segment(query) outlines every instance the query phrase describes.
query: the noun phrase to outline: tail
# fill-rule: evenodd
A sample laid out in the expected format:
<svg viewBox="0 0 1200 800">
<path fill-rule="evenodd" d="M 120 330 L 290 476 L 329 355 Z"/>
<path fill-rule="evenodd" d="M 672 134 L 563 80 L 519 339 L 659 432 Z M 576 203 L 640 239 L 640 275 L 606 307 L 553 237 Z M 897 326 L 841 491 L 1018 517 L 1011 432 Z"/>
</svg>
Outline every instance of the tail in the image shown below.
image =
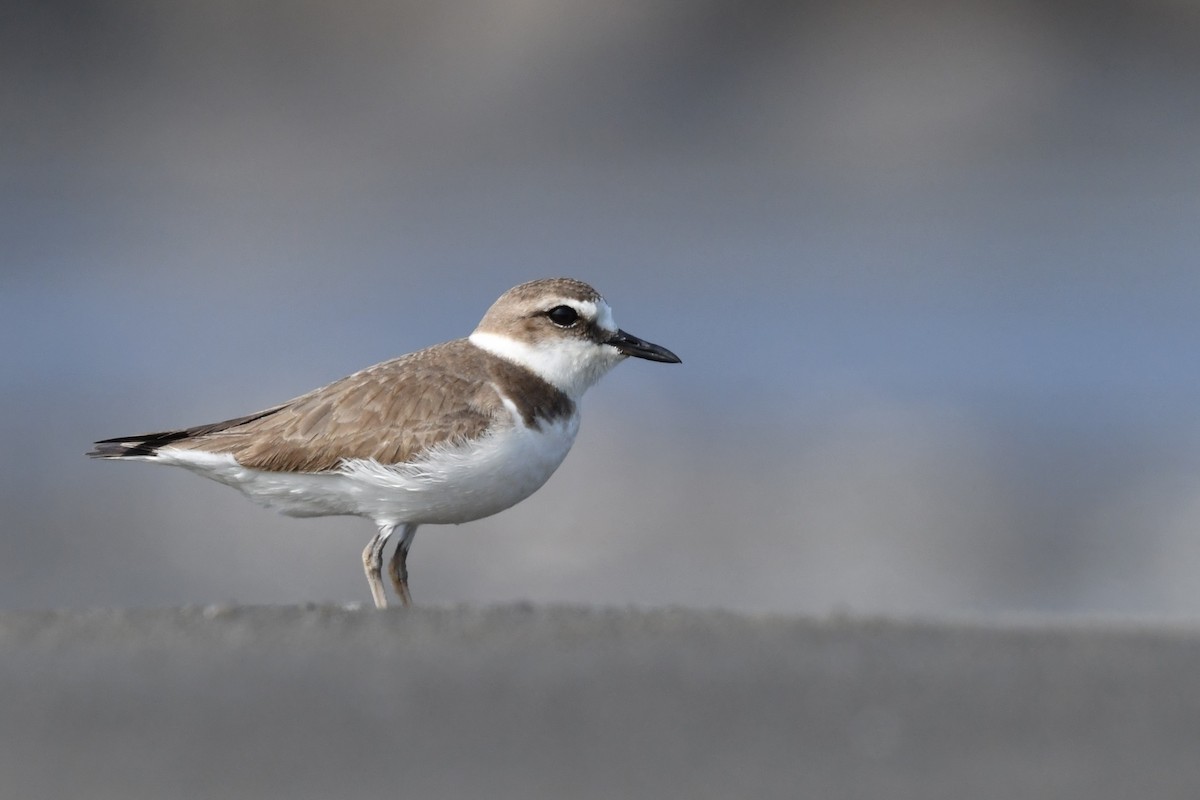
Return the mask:
<svg viewBox="0 0 1200 800">
<path fill-rule="evenodd" d="M 114 459 L 128 458 L 133 459 L 154 458 L 158 453 L 159 449 L 180 441 L 198 438 L 230 429 L 272 415 L 286 406 L 281 405 L 246 416 L 191 428 L 111 438 L 94 442 L 95 448 L 85 454 L 91 458 Z"/>
<path fill-rule="evenodd" d="M 133 435 L 97 441 L 94 449 L 86 453 L 87 457 L 108 459 L 127 458 L 150 458 L 156 456 L 159 448 L 189 437 L 189 432 L 185 430 L 177 430 L 157 433 Z"/>
</svg>

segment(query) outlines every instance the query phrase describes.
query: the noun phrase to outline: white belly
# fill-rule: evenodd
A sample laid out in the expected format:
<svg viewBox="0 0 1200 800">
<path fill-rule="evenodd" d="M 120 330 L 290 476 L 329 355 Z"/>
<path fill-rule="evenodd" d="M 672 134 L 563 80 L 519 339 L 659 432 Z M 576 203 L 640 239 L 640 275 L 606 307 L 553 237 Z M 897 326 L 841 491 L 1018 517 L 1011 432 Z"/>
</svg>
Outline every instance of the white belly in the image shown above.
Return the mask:
<svg viewBox="0 0 1200 800">
<path fill-rule="evenodd" d="M 291 516 L 357 515 L 389 523 L 444 524 L 466 522 L 495 514 L 523 500 L 543 485 L 564 459 L 578 432 L 579 415 L 536 429 L 517 424 L 463 446 L 436 449 L 418 461 L 400 465 L 383 465 L 370 459 L 345 462 L 339 471 L 309 474 L 263 471 L 244 467 L 228 455 L 163 447 L 154 460 L 184 467 L 239 489 L 254 501 Z"/>
</svg>

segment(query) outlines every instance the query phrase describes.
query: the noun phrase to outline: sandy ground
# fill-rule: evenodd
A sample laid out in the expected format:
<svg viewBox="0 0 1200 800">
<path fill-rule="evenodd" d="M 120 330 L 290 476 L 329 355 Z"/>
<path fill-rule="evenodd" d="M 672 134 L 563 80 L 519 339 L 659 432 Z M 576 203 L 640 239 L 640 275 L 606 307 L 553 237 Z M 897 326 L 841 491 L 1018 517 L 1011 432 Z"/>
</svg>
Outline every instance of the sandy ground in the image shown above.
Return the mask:
<svg viewBox="0 0 1200 800">
<path fill-rule="evenodd" d="M 1146 626 L 921 624 L 855 619 L 754 618 L 716 612 L 599 610 L 518 606 L 493 609 L 421 609 L 407 614 L 316 606 L 0 614 L 0 796 L 25 798 L 360 797 L 947 798 L 1190 798 L 1200 797 L 1200 631 Z"/>
</svg>

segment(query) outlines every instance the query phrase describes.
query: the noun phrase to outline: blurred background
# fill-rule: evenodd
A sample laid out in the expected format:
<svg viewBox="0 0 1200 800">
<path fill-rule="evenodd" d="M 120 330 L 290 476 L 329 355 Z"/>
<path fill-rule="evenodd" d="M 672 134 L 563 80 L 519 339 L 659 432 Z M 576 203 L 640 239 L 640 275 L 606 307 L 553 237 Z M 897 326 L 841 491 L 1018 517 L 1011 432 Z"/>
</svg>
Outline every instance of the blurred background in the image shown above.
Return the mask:
<svg viewBox="0 0 1200 800">
<path fill-rule="evenodd" d="M 710 606 L 791 613 L 1200 615 L 1200 268 L 1200 4 L 1178 0 L 1083 2 L 659 2 L 198 2 L 52 2 L 6 7 L 0 33 L 0 510 L 0 607 L 20 608 L 369 600 L 358 556 L 372 525 L 355 518 L 289 520 L 184 471 L 84 459 L 92 439 L 208 422 L 263 408 L 382 359 L 468 333 L 496 295 L 525 279 L 566 274 L 594 283 L 613 305 L 621 327 L 679 352 L 682 367 L 627 362 L 589 393 L 577 447 L 544 489 L 509 512 L 464 526 L 422 528 L 409 563 L 418 603 L 540 602 Z"/>
</svg>

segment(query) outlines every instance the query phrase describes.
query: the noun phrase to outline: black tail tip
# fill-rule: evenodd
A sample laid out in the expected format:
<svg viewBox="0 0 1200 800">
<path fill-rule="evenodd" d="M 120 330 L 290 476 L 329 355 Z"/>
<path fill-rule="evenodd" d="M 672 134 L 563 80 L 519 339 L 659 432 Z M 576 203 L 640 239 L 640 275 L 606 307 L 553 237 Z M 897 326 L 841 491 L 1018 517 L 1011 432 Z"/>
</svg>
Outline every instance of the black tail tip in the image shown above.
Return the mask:
<svg viewBox="0 0 1200 800">
<path fill-rule="evenodd" d="M 116 458 L 140 456 L 153 456 L 156 452 L 157 448 L 142 442 L 133 441 L 103 440 L 94 443 L 95 447 L 84 455 L 90 458 Z"/>
</svg>

